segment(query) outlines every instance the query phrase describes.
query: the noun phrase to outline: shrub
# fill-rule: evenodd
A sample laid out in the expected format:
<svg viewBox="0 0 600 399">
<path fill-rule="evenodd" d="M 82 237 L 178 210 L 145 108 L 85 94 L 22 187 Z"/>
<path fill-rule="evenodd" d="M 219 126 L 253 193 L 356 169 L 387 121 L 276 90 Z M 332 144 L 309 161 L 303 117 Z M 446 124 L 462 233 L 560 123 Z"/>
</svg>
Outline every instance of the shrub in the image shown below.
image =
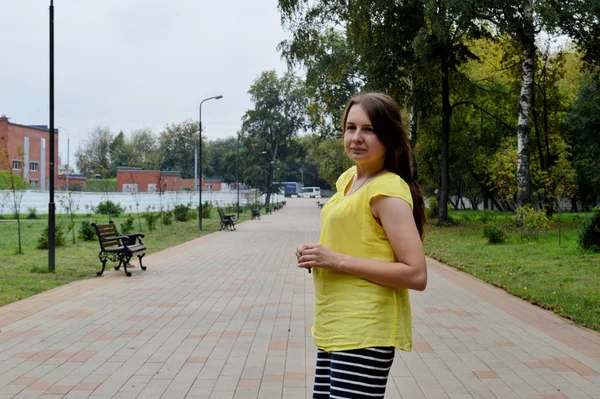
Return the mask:
<svg viewBox="0 0 600 399">
<path fill-rule="evenodd" d="M 481 211 L 479 215 L 479 221 L 484 224 L 488 224 L 493 222 L 495 218 L 494 213 L 493 211 L 487 209 L 482 211 Z"/>
<path fill-rule="evenodd" d="M 190 214 L 189 216 L 190 211 L 189 207 L 185 205 L 181 204 L 176 206 L 175 207 L 173 211 L 174 213 L 175 220 L 182 222 L 184 222 L 190 219 Z"/>
<path fill-rule="evenodd" d="M 85 241 L 92 241 L 94 240 L 96 235 L 94 229 L 89 222 L 85 221 L 83 221 L 80 226 L 79 230 L 78 231 L 78 236 Z"/>
<path fill-rule="evenodd" d="M 129 214 L 125 222 L 120 224 L 120 233 L 123 234 L 128 234 L 132 232 L 133 230 L 134 221 L 134 217 L 130 214 Z"/>
<path fill-rule="evenodd" d="M 212 213 L 213 205 L 211 202 L 207 201 L 206 200 L 202 206 L 202 217 L 203 219 L 210 218 Z"/>
<path fill-rule="evenodd" d="M 122 207 L 121 207 L 119 203 L 114 203 L 109 200 L 105 200 L 107 201 L 100 202 L 94 211 L 98 214 L 109 215 L 117 217 L 121 215 L 124 211 Z"/>
<path fill-rule="evenodd" d="M 158 214 L 150 212 L 145 212 L 142 217 L 146 220 L 148 228 L 149 231 L 153 231 L 155 227 L 155 223 L 159 216 Z"/>
<path fill-rule="evenodd" d="M 44 230 L 38 239 L 37 249 L 48 249 L 48 227 L 46 226 Z M 63 230 L 57 226 L 55 232 L 55 246 L 60 247 L 65 246 L 66 242 Z"/>
<path fill-rule="evenodd" d="M 473 219 L 474 219 L 472 215 L 467 213 L 462 213 L 460 217 L 465 223 L 469 223 L 473 221 Z"/>
<path fill-rule="evenodd" d="M 172 223 L 172 215 L 171 211 L 167 211 L 163 213 L 162 218 L 162 223 L 165 225 L 171 225 Z"/>
<path fill-rule="evenodd" d="M 522 220 L 522 230 L 521 228 L 522 237 L 526 238 L 537 239 L 541 230 L 547 230 L 550 225 L 550 219 L 546 215 L 545 211 L 543 210 L 536 211 L 531 205 L 525 205 L 518 209 L 517 214 L 517 220 Z"/>
<path fill-rule="evenodd" d="M 596 252 L 600 252 L 600 207 L 596 207 L 591 218 L 584 223 L 580 229 L 579 234 L 579 244 L 582 248 L 591 250 Z"/>
<path fill-rule="evenodd" d="M 492 244 L 501 243 L 505 242 L 508 237 L 508 233 L 502 229 L 495 225 L 491 224 L 487 224 L 484 228 L 483 233 L 484 237 L 487 238 L 489 243 Z"/>
<path fill-rule="evenodd" d="M 428 205 L 426 213 L 427 219 L 432 219 L 437 218 L 438 206 L 438 201 L 437 196 L 431 196 L 428 201 Z"/>
<path fill-rule="evenodd" d="M 32 207 L 28 207 L 27 210 L 28 212 L 27 219 L 38 219 L 37 212 L 36 208 Z"/>
</svg>

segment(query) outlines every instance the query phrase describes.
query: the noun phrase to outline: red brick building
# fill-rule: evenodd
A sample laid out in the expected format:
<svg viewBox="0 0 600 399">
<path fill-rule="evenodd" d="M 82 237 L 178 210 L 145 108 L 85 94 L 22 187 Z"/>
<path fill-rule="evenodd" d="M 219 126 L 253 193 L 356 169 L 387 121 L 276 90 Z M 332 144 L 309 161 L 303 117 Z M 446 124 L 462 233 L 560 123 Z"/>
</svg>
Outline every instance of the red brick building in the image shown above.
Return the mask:
<svg viewBox="0 0 600 399">
<path fill-rule="evenodd" d="M 173 171 L 143 170 L 139 168 L 119 167 L 117 170 L 117 192 L 126 192 L 131 190 L 139 192 L 157 192 L 162 186 L 162 191 L 192 191 L 198 183 L 193 179 L 182 179 L 179 171 Z M 202 184 L 202 191 L 221 191 L 221 179 L 214 179 L 204 178 Z"/>
<path fill-rule="evenodd" d="M 67 189 L 67 182 L 68 182 L 68 191 L 86 191 L 87 185 L 87 177 L 83 174 L 70 174 L 68 181 L 65 173 L 60 173 L 56 185 L 57 190 L 61 190 L 66 191 Z"/>
<path fill-rule="evenodd" d="M 48 126 L 38 125 L 30 126 L 11 123 L 6 116 L 0 116 L 0 170 L 10 170 L 21 177 L 35 187 L 41 190 L 47 190 L 49 186 L 50 160 L 50 138 Z M 54 152 L 55 166 L 54 177 L 56 183 L 58 180 L 58 167 L 59 163 L 58 150 L 58 129 L 55 129 L 54 134 L 55 145 Z"/>
</svg>

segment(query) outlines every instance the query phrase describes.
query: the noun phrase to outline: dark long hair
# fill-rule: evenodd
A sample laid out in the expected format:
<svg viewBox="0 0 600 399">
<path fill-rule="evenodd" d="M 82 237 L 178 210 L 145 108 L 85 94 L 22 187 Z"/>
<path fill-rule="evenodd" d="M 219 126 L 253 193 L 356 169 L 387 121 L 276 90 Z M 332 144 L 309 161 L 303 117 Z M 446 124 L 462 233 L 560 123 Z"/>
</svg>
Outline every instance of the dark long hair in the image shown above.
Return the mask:
<svg viewBox="0 0 600 399">
<path fill-rule="evenodd" d="M 362 106 L 368 115 L 378 138 L 384 144 L 386 151 L 384 167 L 400 176 L 409 185 L 413 202 L 413 217 L 422 240 L 424 233 L 424 225 L 426 221 L 424 200 L 422 193 L 417 183 L 413 178 L 411 167 L 413 154 L 409 138 L 403 126 L 399 107 L 389 95 L 381 93 L 364 93 L 354 96 L 349 101 L 342 116 L 342 128 L 344 132 L 348 113 L 353 105 L 358 104 Z"/>
</svg>

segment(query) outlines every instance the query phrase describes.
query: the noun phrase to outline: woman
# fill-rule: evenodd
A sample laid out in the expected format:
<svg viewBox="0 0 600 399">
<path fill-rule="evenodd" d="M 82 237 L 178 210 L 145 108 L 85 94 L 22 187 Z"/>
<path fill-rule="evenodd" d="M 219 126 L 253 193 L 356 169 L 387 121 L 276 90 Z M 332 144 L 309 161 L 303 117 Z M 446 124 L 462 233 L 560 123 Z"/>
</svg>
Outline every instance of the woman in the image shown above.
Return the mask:
<svg viewBox="0 0 600 399">
<path fill-rule="evenodd" d="M 402 124 L 401 117 L 397 104 L 387 95 L 379 93 L 367 93 L 352 97 L 343 113 L 344 148 L 347 154 L 356 164 L 340 176 L 336 184 L 337 193 L 324 205 L 321 216 L 321 234 L 319 244 L 304 244 L 297 247 L 298 267 L 314 270 L 315 312 L 312 335 L 318 349 L 313 398 L 383 398 L 396 347 L 409 352 L 412 348 L 412 325 L 408 289 L 423 291 L 427 283 L 427 269 L 422 245 L 423 227 L 425 220 L 423 197 L 411 173 L 411 148 Z"/>
</svg>

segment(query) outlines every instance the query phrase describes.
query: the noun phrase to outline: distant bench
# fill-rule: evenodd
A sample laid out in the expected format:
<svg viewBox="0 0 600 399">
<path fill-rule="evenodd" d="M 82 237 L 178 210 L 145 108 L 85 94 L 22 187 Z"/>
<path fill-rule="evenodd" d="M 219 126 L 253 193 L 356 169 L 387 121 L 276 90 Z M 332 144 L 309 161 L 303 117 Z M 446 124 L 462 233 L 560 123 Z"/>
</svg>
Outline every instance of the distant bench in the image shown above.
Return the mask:
<svg viewBox="0 0 600 399">
<path fill-rule="evenodd" d="M 107 224 L 98 225 L 94 223 L 91 224 L 94 228 L 98 237 L 100 247 L 99 258 L 102 263 L 102 267 L 101 271 L 97 272 L 97 276 L 102 276 L 105 269 L 106 263 L 109 259 L 114 262 L 120 262 L 113 268 L 117 271 L 123 265 L 126 276 L 130 277 L 132 273 L 127 270 L 129 262 L 133 256 L 137 256 L 142 270 L 146 270 L 142 263 L 142 258 L 145 254 L 147 250 L 141 239 L 145 237 L 142 233 L 123 235 L 119 234 L 114 223 L 111 221 Z"/>
<path fill-rule="evenodd" d="M 236 224 L 235 217 L 234 215 L 226 215 L 222 209 L 217 209 L 218 213 L 220 217 L 220 230 L 223 230 L 227 228 L 230 230 L 236 230 L 235 225 Z"/>
</svg>

